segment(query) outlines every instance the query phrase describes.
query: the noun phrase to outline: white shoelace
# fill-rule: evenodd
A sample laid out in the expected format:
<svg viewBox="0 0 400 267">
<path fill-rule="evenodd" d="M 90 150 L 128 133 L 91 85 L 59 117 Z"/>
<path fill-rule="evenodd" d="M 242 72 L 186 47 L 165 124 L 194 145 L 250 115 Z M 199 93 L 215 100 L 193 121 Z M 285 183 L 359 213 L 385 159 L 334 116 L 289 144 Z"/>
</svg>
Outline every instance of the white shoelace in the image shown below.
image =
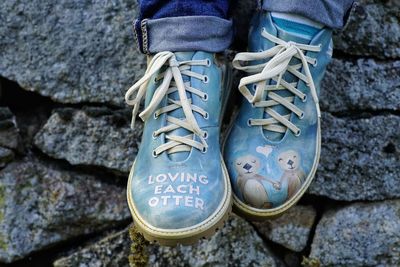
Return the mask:
<svg viewBox="0 0 400 267">
<path fill-rule="evenodd" d="M 179 119 L 167 114 L 166 120 L 169 124 L 153 132 L 153 139 L 165 132 L 165 136 L 166 142 L 153 150 L 153 156 L 157 156 L 166 151 L 169 154 L 185 151 L 190 151 L 193 147 L 198 149 L 203 152 L 206 152 L 208 146 L 205 140 L 207 136 L 207 132 L 201 130 L 194 116 L 194 112 L 201 114 L 204 118 L 208 119 L 208 113 L 201 108 L 192 104 L 192 99 L 187 97 L 187 92 L 200 97 L 206 102 L 208 95 L 184 82 L 182 75 L 198 79 L 208 83 L 208 77 L 191 71 L 191 66 L 209 66 L 210 63 L 208 59 L 203 60 L 177 61 L 174 53 L 166 51 L 158 53 L 152 58 L 143 77 L 127 90 L 125 97 L 126 104 L 133 106 L 131 127 L 134 128 L 135 121 L 141 101 L 146 94 L 151 77 L 157 73 L 156 80 L 162 80 L 161 84 L 155 91 L 152 98 L 147 107 L 138 116 L 145 122 L 152 113 L 156 118 L 162 114 L 171 112 L 178 109 L 182 108 L 185 118 Z M 178 91 L 179 100 L 169 99 L 167 105 L 157 109 L 158 106 L 165 96 L 173 93 Z M 172 135 L 168 133 L 179 128 L 184 128 L 192 133 L 185 136 Z M 200 142 L 196 141 L 194 136 L 198 136 Z M 165 72 L 159 73 L 164 66 Z"/>
<path fill-rule="evenodd" d="M 272 117 L 264 119 L 249 119 L 249 126 L 261 126 L 267 130 L 280 133 L 285 133 L 288 128 L 296 135 L 300 135 L 300 129 L 290 121 L 290 117 L 291 113 L 282 115 L 271 108 L 274 106 L 281 105 L 297 115 L 301 120 L 304 115 L 303 111 L 295 105 L 293 96 L 283 97 L 272 91 L 283 90 L 288 90 L 303 101 L 306 101 L 306 95 L 296 88 L 297 82 L 289 83 L 282 78 L 286 71 L 288 71 L 299 79 L 305 82 L 309 88 L 317 109 L 317 114 L 320 118 L 320 113 L 318 96 L 308 64 L 316 65 L 316 59 L 307 56 L 303 53 L 308 51 L 317 52 L 321 50 L 320 46 L 305 45 L 293 42 L 287 42 L 272 35 L 263 29 L 262 36 L 277 45 L 263 52 L 250 52 L 238 53 L 233 60 L 233 65 L 236 69 L 255 74 L 242 78 L 240 82 L 239 89 L 243 95 L 254 107 L 263 108 L 265 112 Z M 241 62 L 246 62 L 264 60 L 271 58 L 268 62 L 254 65 L 241 65 Z M 288 65 L 293 57 L 300 59 L 301 63 L 294 65 Z M 255 84 L 255 92 L 253 96 L 247 86 L 250 84 Z M 272 85 L 265 84 L 269 79 L 273 79 L 277 84 Z M 262 100 L 265 91 L 267 91 L 268 100 Z M 303 67 L 305 74 L 299 72 Z"/>
</svg>

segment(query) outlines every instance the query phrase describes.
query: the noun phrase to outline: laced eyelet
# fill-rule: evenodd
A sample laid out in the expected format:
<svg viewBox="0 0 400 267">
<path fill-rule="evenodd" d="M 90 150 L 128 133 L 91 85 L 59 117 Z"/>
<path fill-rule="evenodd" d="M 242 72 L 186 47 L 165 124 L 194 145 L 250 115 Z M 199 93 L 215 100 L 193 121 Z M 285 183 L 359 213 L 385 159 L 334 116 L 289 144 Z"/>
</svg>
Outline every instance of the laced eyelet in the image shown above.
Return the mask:
<svg viewBox="0 0 400 267">
<path fill-rule="evenodd" d="M 157 83 L 158 81 L 157 77 L 154 77 L 153 81 L 155 82 L 153 83 Z"/>
<path fill-rule="evenodd" d="M 209 118 L 209 114 L 210 113 L 206 112 L 203 117 L 204 119 L 208 120 Z"/>
<path fill-rule="evenodd" d="M 209 81 L 208 75 L 207 77 L 206 74 L 203 78 L 203 82 L 207 84 Z"/>
<path fill-rule="evenodd" d="M 156 120 L 157 120 L 159 116 L 155 113 L 157 112 L 154 112 L 153 118 Z"/>
<path fill-rule="evenodd" d="M 318 61 L 319 60 L 315 59 L 315 64 L 314 62 L 313 67 L 316 67 L 318 65 Z"/>
<path fill-rule="evenodd" d="M 303 103 L 307 101 L 307 96 L 305 94 L 304 97 L 301 99 Z"/>
<path fill-rule="evenodd" d="M 152 134 L 152 138 L 155 139 L 158 137 L 156 134 L 155 130 Z"/>
<path fill-rule="evenodd" d="M 210 67 L 211 65 L 211 60 L 210 59 L 206 59 L 207 65 L 207 67 Z"/>
<path fill-rule="evenodd" d="M 304 112 L 302 112 L 299 117 L 299 118 L 301 121 L 304 117 Z"/>
<path fill-rule="evenodd" d="M 203 133 L 203 138 L 206 139 L 208 138 L 208 133 L 209 132 L 205 131 Z"/>
<path fill-rule="evenodd" d="M 251 123 L 251 119 L 249 119 L 247 120 L 247 124 L 250 128 L 252 126 Z"/>
<path fill-rule="evenodd" d="M 202 101 L 207 101 L 208 99 L 208 95 L 209 94 L 205 93 L 202 98 L 204 100 Z"/>
<path fill-rule="evenodd" d="M 300 128 L 296 133 L 293 134 L 297 137 L 300 136 L 301 132 Z"/>
<path fill-rule="evenodd" d="M 201 151 L 202 153 L 206 153 L 207 152 L 207 148 L 205 147 L 203 147 Z"/>
<path fill-rule="evenodd" d="M 152 151 L 152 156 L 155 158 L 158 156 L 155 150 Z"/>
</svg>

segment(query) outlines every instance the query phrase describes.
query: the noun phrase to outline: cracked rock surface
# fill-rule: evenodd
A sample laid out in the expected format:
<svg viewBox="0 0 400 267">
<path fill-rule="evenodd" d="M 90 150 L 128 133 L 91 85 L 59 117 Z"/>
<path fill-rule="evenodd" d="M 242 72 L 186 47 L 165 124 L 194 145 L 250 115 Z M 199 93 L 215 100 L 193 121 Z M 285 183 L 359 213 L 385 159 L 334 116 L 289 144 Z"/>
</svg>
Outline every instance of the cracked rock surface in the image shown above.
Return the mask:
<svg viewBox="0 0 400 267">
<path fill-rule="evenodd" d="M 35 145 L 48 155 L 60 159 L 64 159 L 74 165 L 87 165 L 100 166 L 125 173 L 129 172 L 132 163 L 136 155 L 142 131 L 142 125 L 139 121 L 134 131 L 130 129 L 129 112 L 119 111 L 113 111 L 106 108 L 92 108 L 82 110 L 76 109 L 61 109 L 54 112 L 42 129 L 36 135 L 34 141 Z"/>
<path fill-rule="evenodd" d="M 236 217 L 231 218 L 222 230 L 217 232 L 210 240 L 203 240 L 192 246 L 180 246 L 175 248 L 161 247 L 157 245 L 140 244 L 144 249 L 135 255 L 136 263 L 141 259 L 148 259 L 148 266 L 197 266 L 201 267 L 210 266 L 227 266 L 227 262 L 237 266 L 284 266 L 283 262 L 276 257 L 257 235 L 251 225 L 242 219 Z M 85 263 L 85 266 L 110 266 L 110 257 L 116 261 L 112 263 L 119 266 L 127 266 L 127 258 L 123 258 L 129 253 L 129 239 L 128 228 L 118 233 L 113 234 L 94 244 L 79 251 L 65 258 L 60 259 L 55 262 L 55 267 L 70 267 Z"/>
<path fill-rule="evenodd" d="M 334 38 L 335 47 L 339 50 L 345 53 L 360 56 L 370 56 L 384 59 L 387 58 L 400 58 L 400 48 L 398 44 L 400 37 L 400 5 L 398 0 L 389 0 L 385 1 L 375 0 L 358 0 L 359 4 L 351 15 L 347 27 Z"/>
<path fill-rule="evenodd" d="M 117 225 L 127 219 L 129 215 L 125 202 L 125 194 L 118 187 L 106 184 L 91 176 L 68 171 L 46 164 L 32 157 L 27 157 L 22 160 L 11 163 L 0 172 L 0 216 L 1 220 L 0 229 L 0 262 L 10 262 L 22 258 L 37 250 L 43 249 L 52 244 L 70 239 L 77 236 L 87 234 Z"/>
<path fill-rule="evenodd" d="M 280 217 L 262 222 L 254 222 L 255 227 L 258 231 L 259 234 L 274 242 L 283 246 L 293 251 L 300 252 L 306 247 L 312 227 L 313 227 L 316 217 L 316 210 L 311 206 L 303 206 L 297 205 L 289 210 Z"/>
<path fill-rule="evenodd" d="M 91 267 L 100 266 L 104 267 L 108 266 L 129 267 L 128 256 L 130 253 L 130 242 L 128 228 L 121 231 L 113 233 L 107 236 L 99 241 L 84 248 L 66 257 L 61 258 L 54 262 L 54 267 L 62 267 L 85 266 Z"/>
<path fill-rule="evenodd" d="M 400 261 L 400 200 L 371 203 L 357 203 L 337 210 L 333 210 L 326 213 L 318 224 L 312 246 L 310 257 L 318 259 L 322 266 L 397 266 Z"/>
<path fill-rule="evenodd" d="M 22 2 L 17 0 L 1 2 L 0 15 L 2 21 L 0 27 L 0 75 L 7 78 L 18 82 L 23 88 L 50 97 L 57 102 L 70 103 L 90 102 L 95 103 L 109 103 L 115 105 L 122 105 L 124 92 L 143 71 L 144 63 L 144 57 L 135 50 L 131 24 L 136 15 L 136 1 L 99 1 L 89 2 L 80 0 L 51 2 L 37 1 Z"/>
<path fill-rule="evenodd" d="M 325 196 L 333 199 L 350 201 L 359 200 L 380 200 L 400 197 L 400 178 L 398 170 L 400 169 L 400 116 L 390 115 L 381 115 L 368 118 L 337 118 L 325 112 L 322 121 L 322 146 L 320 162 L 316 177 L 309 190 L 313 194 Z"/>
<path fill-rule="evenodd" d="M 0 146 L 6 148 L 10 149 L 14 149 L 14 150 L 18 148 L 20 138 L 15 117 L 12 113 L 9 108 L 5 107 L 0 107 Z"/>
<path fill-rule="evenodd" d="M 374 111 L 385 110 L 396 111 L 400 110 L 400 61 L 380 61 L 362 58 L 355 61 L 340 59 L 333 59 L 330 65 L 328 66 L 327 71 L 321 86 L 321 94 L 320 98 L 321 104 L 321 108 L 329 112 L 345 114 L 348 112 L 367 111 Z"/>
</svg>

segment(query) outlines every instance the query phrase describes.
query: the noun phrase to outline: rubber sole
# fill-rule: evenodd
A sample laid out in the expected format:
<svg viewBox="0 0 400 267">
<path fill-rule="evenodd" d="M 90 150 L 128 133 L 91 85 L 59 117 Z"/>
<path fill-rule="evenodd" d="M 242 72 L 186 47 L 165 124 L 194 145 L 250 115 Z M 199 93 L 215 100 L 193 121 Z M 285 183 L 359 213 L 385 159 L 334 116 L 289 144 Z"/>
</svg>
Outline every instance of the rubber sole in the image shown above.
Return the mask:
<svg viewBox="0 0 400 267">
<path fill-rule="evenodd" d="M 204 221 L 194 226 L 182 229 L 164 229 L 156 228 L 146 223 L 144 219 L 140 216 L 135 207 L 130 191 L 132 178 L 132 174 L 134 170 L 135 162 L 134 163 L 131 170 L 128 181 L 127 194 L 128 205 L 136 227 L 138 232 L 142 234 L 147 241 L 159 244 L 163 246 L 175 246 L 179 244 L 186 245 L 190 245 L 195 243 L 199 240 L 211 237 L 218 229 L 222 228 L 232 211 L 232 194 L 230 182 L 226 167 L 221 156 L 221 164 L 223 171 L 224 179 L 226 188 L 226 192 L 223 200 L 216 211 L 208 218 Z"/>
</svg>

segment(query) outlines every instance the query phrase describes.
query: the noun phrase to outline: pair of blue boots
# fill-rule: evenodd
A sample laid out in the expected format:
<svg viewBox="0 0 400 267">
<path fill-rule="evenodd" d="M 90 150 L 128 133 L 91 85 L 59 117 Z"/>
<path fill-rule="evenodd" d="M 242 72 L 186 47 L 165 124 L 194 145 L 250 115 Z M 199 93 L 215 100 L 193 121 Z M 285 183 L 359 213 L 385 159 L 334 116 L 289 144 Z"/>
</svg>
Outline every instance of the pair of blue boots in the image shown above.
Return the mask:
<svg viewBox="0 0 400 267">
<path fill-rule="evenodd" d="M 294 31 L 274 21 L 269 12 L 262 12 L 253 19 L 249 39 L 249 52 L 237 54 L 232 63 L 233 67 L 248 73 L 240 82 L 239 90 L 243 96 L 239 111 L 234 117 L 225 137 L 220 141 L 221 123 L 231 84 L 231 68 L 220 55 L 204 52 L 161 52 L 149 58 L 148 68 L 144 76 L 127 91 L 126 102 L 133 106 L 132 128 L 142 99 L 145 99 L 144 110 L 138 115 L 145 123 L 141 145 L 129 177 L 127 192 L 128 202 L 136 227 L 148 241 L 156 241 L 162 245 L 191 244 L 201 238 L 211 236 L 227 219 L 232 209 L 241 216 L 253 220 L 263 220 L 278 216 L 295 204 L 304 193 L 312 181 L 318 164 L 320 152 L 320 113 L 318 101 L 319 85 L 332 54 L 331 31 L 325 28 L 319 29 L 311 34 L 308 26 Z"/>
</svg>

